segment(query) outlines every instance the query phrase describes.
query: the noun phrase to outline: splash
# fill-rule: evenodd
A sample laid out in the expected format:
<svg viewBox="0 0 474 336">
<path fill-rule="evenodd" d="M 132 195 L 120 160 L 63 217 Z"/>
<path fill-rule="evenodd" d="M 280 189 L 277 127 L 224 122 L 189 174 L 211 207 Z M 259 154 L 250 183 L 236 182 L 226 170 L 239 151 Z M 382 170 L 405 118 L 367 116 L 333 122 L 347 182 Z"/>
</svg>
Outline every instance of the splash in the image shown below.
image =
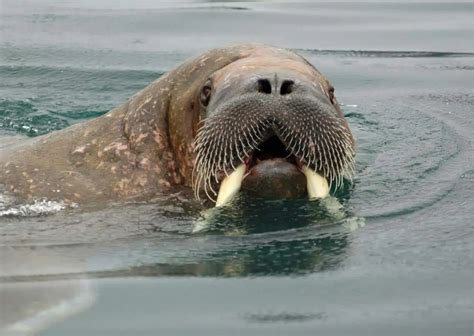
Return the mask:
<svg viewBox="0 0 474 336">
<path fill-rule="evenodd" d="M 31 204 L 27 204 L 6 208 L 5 204 L 0 197 L 0 217 L 31 217 L 48 215 L 53 214 L 65 209 L 67 205 L 63 202 L 60 202 L 44 200 L 37 200 Z"/>
</svg>

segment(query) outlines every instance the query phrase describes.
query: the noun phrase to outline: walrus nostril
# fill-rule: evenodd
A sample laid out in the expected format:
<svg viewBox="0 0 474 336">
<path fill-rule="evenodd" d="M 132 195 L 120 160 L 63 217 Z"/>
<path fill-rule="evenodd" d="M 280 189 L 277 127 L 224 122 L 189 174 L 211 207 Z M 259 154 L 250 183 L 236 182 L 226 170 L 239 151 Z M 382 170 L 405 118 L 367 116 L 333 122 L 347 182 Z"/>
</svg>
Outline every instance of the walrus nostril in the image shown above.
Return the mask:
<svg viewBox="0 0 474 336">
<path fill-rule="evenodd" d="M 290 80 L 284 80 L 282 84 L 280 89 L 280 93 L 281 95 L 285 95 L 289 94 L 293 91 L 294 81 Z"/>
<path fill-rule="evenodd" d="M 267 94 L 271 94 L 272 90 L 270 81 L 267 79 L 259 79 L 257 82 L 257 88 L 258 92 L 264 93 Z"/>
</svg>

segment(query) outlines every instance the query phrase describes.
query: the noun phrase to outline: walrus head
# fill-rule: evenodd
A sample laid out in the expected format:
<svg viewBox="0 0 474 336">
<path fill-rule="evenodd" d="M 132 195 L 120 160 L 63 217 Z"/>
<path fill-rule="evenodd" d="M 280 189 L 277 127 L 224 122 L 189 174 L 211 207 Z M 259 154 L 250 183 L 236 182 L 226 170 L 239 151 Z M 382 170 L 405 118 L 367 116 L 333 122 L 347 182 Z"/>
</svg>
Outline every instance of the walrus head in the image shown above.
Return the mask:
<svg viewBox="0 0 474 336">
<path fill-rule="evenodd" d="M 350 177 L 354 169 L 354 142 L 351 132 L 334 95 L 334 89 L 316 69 L 303 58 L 293 53 L 281 51 L 277 53 L 256 55 L 241 58 L 212 73 L 202 84 L 198 96 L 201 111 L 194 143 L 195 160 L 193 175 L 193 185 L 197 199 L 202 191 L 219 206 L 228 202 L 241 187 L 259 195 L 278 197 L 299 196 L 306 192 L 312 197 L 325 197 L 332 185 L 339 187 L 345 177 Z"/>
</svg>

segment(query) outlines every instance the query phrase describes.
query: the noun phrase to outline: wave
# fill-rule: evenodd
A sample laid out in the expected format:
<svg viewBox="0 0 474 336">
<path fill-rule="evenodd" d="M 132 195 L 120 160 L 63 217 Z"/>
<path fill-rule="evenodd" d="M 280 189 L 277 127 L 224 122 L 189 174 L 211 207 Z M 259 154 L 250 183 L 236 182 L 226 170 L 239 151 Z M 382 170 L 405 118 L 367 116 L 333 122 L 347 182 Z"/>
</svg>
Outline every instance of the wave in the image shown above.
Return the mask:
<svg viewBox="0 0 474 336">
<path fill-rule="evenodd" d="M 366 50 L 342 50 L 320 49 L 294 49 L 296 52 L 310 54 L 320 56 L 331 56 L 348 57 L 371 58 L 449 58 L 470 57 L 474 57 L 474 53 L 468 52 L 431 51 L 388 51 Z"/>
<path fill-rule="evenodd" d="M 0 130 L 8 132 L 13 132 L 19 134 L 23 134 L 31 137 L 46 134 L 56 130 L 62 129 L 80 121 L 100 116 L 107 112 L 109 108 L 101 109 L 96 109 L 85 107 L 64 107 L 55 111 L 49 110 L 33 99 L 12 100 L 6 99 L 0 99 Z"/>
</svg>

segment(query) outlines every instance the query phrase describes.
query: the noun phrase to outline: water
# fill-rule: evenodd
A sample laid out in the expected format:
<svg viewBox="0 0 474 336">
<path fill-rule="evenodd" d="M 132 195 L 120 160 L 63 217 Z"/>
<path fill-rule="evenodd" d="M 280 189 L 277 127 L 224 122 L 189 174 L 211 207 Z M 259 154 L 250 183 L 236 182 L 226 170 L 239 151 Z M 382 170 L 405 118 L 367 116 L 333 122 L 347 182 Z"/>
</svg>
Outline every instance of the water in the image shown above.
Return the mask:
<svg viewBox="0 0 474 336">
<path fill-rule="evenodd" d="M 100 115 L 122 102 L 184 59 L 212 47 L 250 40 L 291 48 L 305 56 L 331 80 L 357 141 L 357 172 L 354 184 L 336 195 L 344 206 L 344 217 L 335 218 L 320 204 L 303 200 L 269 201 L 240 199 L 234 207 L 213 214 L 215 226 L 208 233 L 192 234 L 193 225 L 200 219 L 199 210 L 179 194 L 155 202 L 95 209 L 62 209 L 62 204 L 43 201 L 10 209 L 0 197 L 1 320 L 4 332 L 42 329 L 41 335 L 165 334 L 169 335 L 224 334 L 279 335 L 471 335 L 474 331 L 474 76 L 473 3 L 427 3 L 218 2 L 88 1 L 6 1 L 1 2 L 0 87 L 0 147 L 10 147 L 26 138 L 44 134 Z"/>
</svg>

